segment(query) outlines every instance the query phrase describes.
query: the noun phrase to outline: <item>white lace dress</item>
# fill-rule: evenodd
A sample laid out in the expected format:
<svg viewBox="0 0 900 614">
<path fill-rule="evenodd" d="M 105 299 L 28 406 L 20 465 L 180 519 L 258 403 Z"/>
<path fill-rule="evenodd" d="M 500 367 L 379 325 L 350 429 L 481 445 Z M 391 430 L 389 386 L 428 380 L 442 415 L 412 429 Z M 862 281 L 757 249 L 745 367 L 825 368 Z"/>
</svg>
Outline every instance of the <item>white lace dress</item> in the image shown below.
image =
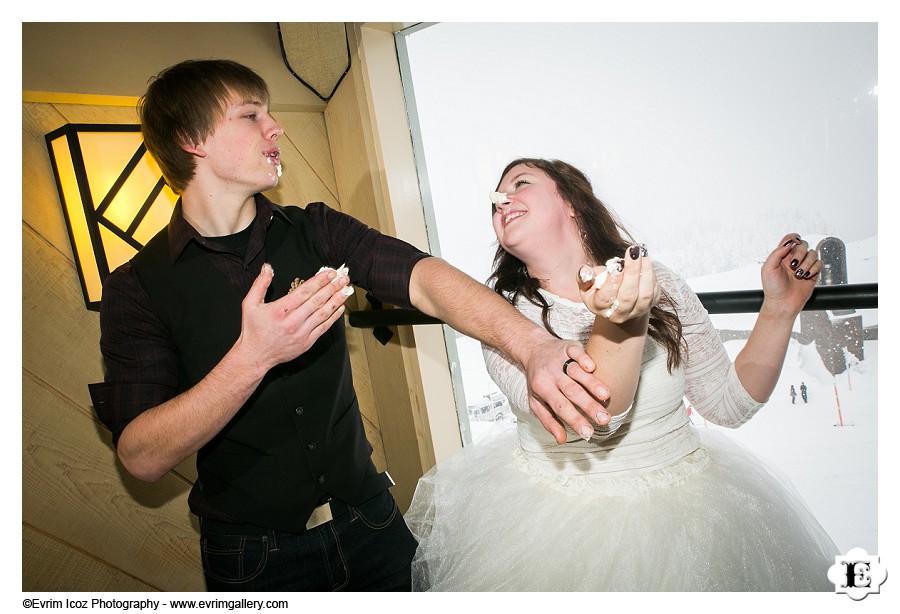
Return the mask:
<svg viewBox="0 0 900 614">
<path fill-rule="evenodd" d="M 516 428 L 456 453 L 421 478 L 405 520 L 420 543 L 413 563 L 413 590 L 464 591 L 762 591 L 834 590 L 826 574 L 839 551 L 788 481 L 728 437 L 692 427 L 683 402 L 685 395 L 704 418 L 719 425 L 740 426 L 761 407 L 743 389 L 705 309 L 684 281 L 661 264 L 654 264 L 659 281 L 676 303 L 688 349 L 686 364 L 669 374 L 664 349 L 649 337 L 643 354 L 640 379 L 632 410 L 613 419 L 608 430 L 586 442 L 570 430 L 567 443 L 560 446 L 529 411 L 524 373 L 499 352 L 485 347 L 485 358 L 490 375 L 509 399 L 517 420 Z M 586 343 L 595 316 L 583 306 L 545 292 L 553 328 L 562 337 Z M 540 309 L 524 300 L 517 308 L 540 324 Z"/>
</svg>

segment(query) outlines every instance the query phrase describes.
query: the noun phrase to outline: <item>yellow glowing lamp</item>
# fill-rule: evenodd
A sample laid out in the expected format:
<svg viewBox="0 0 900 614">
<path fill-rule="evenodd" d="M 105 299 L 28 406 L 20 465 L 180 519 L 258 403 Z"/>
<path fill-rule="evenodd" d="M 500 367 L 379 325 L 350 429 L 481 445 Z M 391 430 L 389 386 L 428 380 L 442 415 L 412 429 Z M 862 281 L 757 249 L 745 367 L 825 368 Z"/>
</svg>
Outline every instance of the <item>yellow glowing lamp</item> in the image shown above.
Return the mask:
<svg viewBox="0 0 900 614">
<path fill-rule="evenodd" d="M 147 151 L 138 125 L 80 124 L 67 124 L 45 136 L 87 309 L 98 310 L 105 277 L 118 266 L 127 261 L 157 232 L 167 224 L 178 196 L 166 185 L 159 167 Z"/>
</svg>

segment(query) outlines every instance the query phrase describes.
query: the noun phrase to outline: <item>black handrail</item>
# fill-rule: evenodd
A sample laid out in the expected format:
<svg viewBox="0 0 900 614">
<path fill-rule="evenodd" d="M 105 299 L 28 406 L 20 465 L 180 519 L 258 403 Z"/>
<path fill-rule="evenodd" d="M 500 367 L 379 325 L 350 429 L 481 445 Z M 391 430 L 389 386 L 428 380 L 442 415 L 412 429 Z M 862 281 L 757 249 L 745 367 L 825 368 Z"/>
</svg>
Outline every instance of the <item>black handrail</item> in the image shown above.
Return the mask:
<svg viewBox="0 0 900 614">
<path fill-rule="evenodd" d="M 817 286 L 804 308 L 805 311 L 864 309 L 878 308 L 878 283 L 866 283 L 864 284 L 830 285 Z M 349 316 L 349 325 L 358 328 L 373 328 L 385 326 L 437 324 L 444 323 L 415 309 L 378 309 L 352 312 Z M 763 302 L 763 290 L 742 290 L 698 293 L 699 300 L 711 314 L 725 314 L 758 312 Z"/>
<path fill-rule="evenodd" d="M 867 283 L 865 284 L 835 285 L 823 285 L 815 287 L 811 297 L 804 307 L 804 311 L 863 309 L 878 308 L 878 283 Z M 763 290 L 736 291 L 697 293 L 706 310 L 712 314 L 725 314 L 758 312 L 763 304 Z"/>
</svg>

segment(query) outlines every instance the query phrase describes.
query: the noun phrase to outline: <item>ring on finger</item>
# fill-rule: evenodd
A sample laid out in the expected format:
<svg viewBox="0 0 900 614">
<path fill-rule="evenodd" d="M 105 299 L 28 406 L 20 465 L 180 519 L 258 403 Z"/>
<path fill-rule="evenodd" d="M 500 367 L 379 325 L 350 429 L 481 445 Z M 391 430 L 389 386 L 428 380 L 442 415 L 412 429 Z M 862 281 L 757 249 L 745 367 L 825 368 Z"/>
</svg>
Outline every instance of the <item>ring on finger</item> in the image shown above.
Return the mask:
<svg viewBox="0 0 900 614">
<path fill-rule="evenodd" d="M 575 359 L 569 358 L 564 364 L 562 368 L 564 374 L 568 376 L 567 370 L 568 366 L 576 361 Z"/>
</svg>

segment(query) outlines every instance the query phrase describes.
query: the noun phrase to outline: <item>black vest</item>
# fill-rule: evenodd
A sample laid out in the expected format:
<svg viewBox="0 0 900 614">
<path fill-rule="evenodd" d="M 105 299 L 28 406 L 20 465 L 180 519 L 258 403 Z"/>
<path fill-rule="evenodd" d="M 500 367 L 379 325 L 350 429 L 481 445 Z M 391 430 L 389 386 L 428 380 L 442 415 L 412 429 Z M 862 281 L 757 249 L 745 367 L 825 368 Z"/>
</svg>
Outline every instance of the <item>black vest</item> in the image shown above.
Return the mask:
<svg viewBox="0 0 900 614">
<path fill-rule="evenodd" d="M 296 359 L 272 369 L 230 423 L 197 453 L 198 478 L 188 500 L 194 513 L 291 532 L 300 532 L 324 493 L 353 505 L 365 500 L 390 486 L 389 478 L 375 470 L 353 387 L 343 320 L 338 320 L 309 350 Z M 173 264 L 169 254 L 168 231 L 165 227 L 131 261 L 163 322 L 168 326 L 179 357 L 179 393 L 188 389 L 204 378 L 229 350 L 240 335 L 242 299 L 198 244 L 192 240 Z M 276 272 L 266 298 L 269 302 L 286 294 L 294 277 L 309 279 L 327 262 L 304 209 L 283 207 L 293 225 L 275 215 L 266 234 L 266 259 Z"/>
</svg>

